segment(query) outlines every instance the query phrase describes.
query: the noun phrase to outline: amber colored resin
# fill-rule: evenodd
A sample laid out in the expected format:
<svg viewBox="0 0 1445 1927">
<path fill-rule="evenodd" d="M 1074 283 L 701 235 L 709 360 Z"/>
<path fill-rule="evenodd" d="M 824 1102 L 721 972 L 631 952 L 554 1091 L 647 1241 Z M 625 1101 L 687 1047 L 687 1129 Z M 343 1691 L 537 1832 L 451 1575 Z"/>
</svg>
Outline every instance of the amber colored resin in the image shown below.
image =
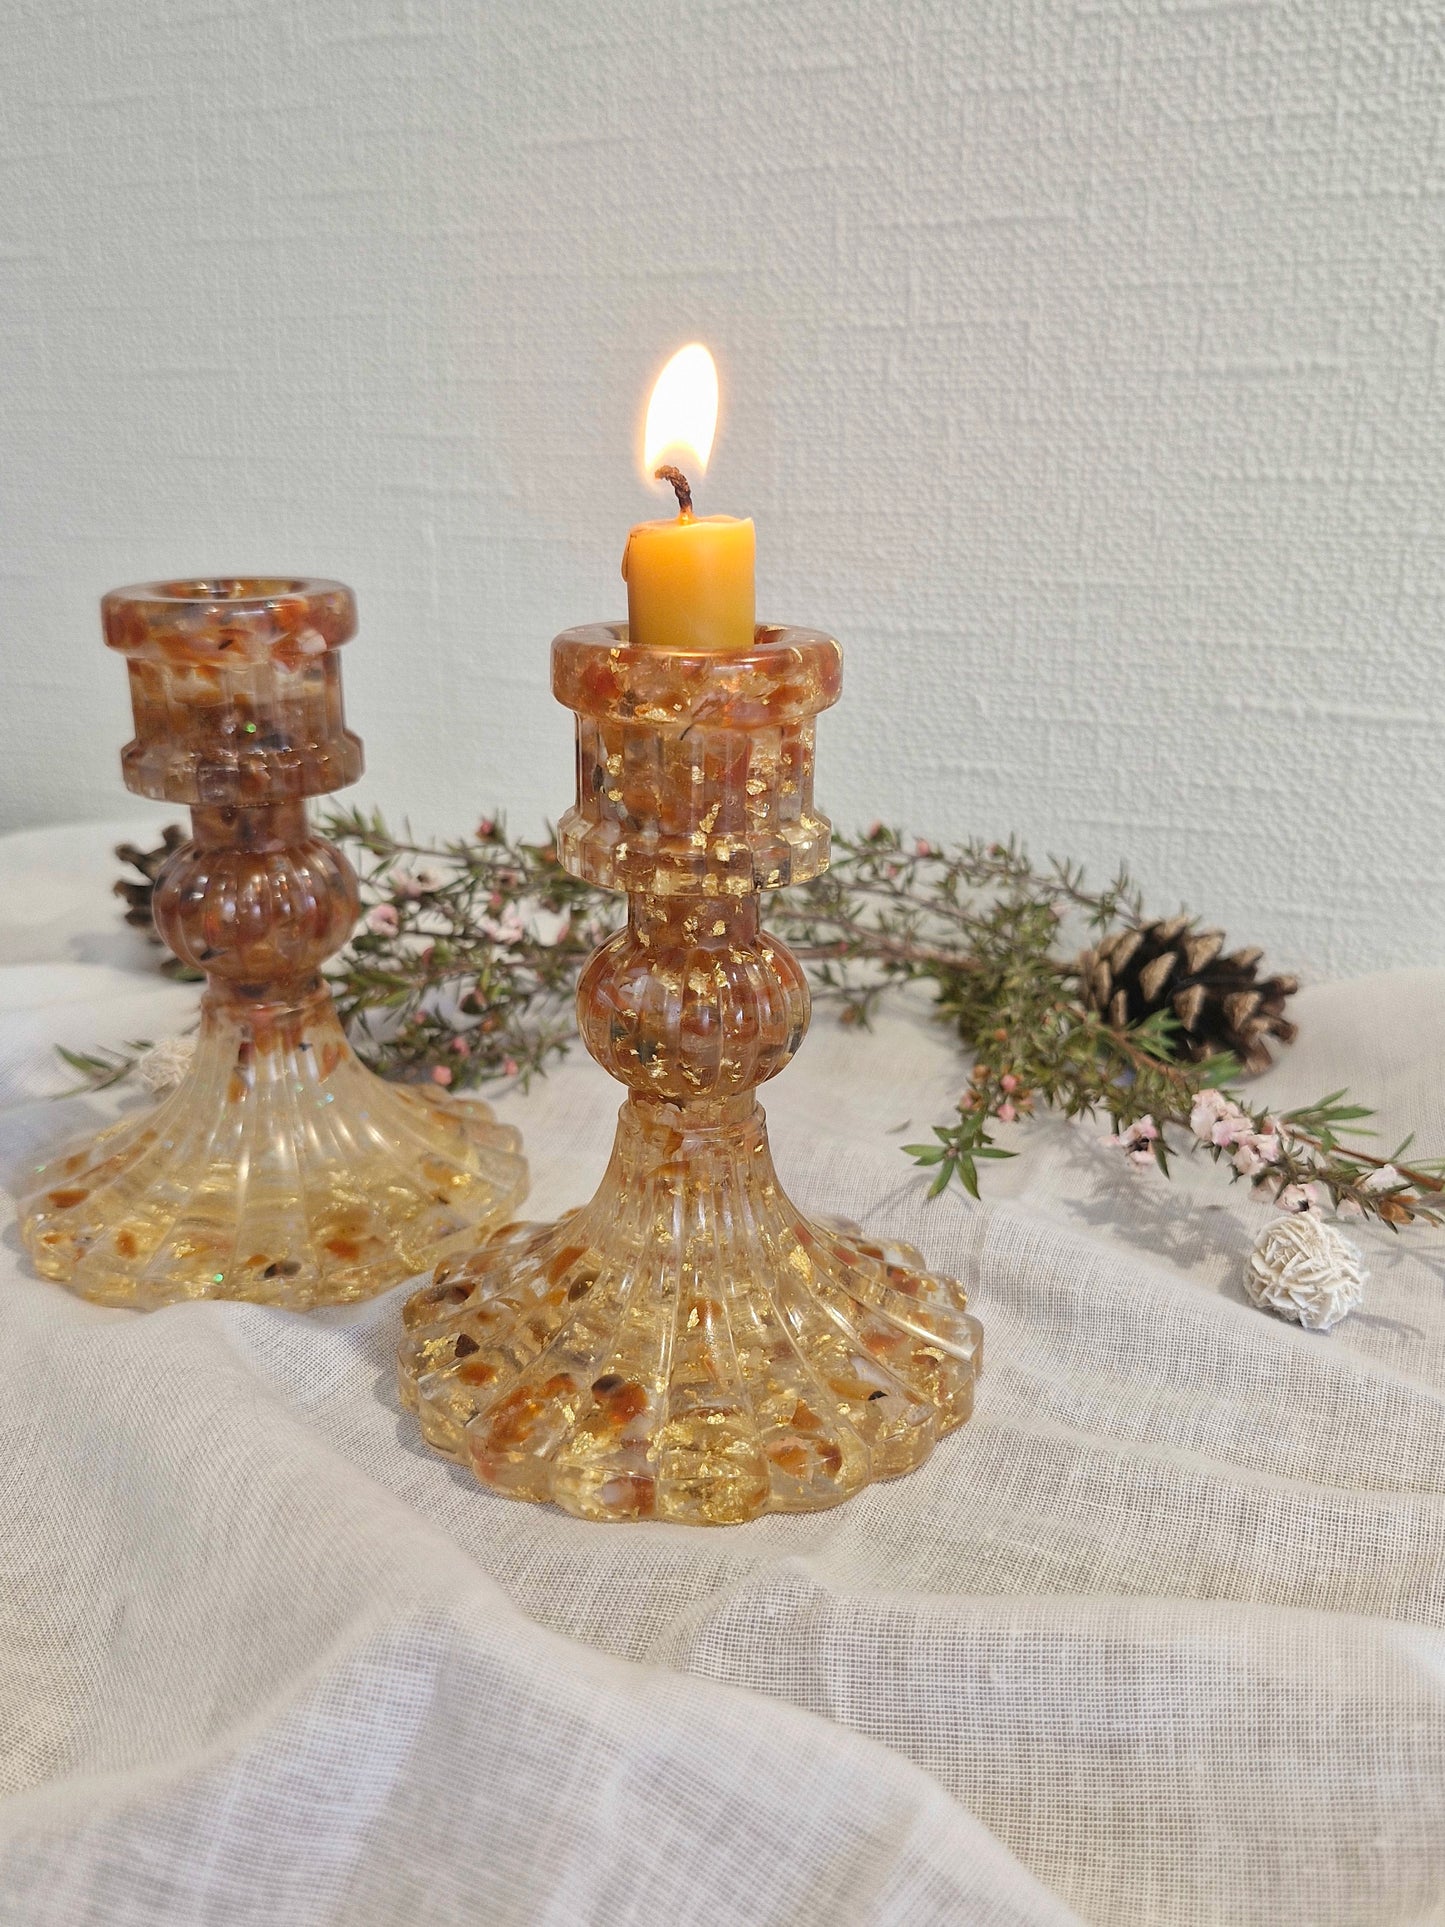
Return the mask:
<svg viewBox="0 0 1445 1927">
<path fill-rule="evenodd" d="M 808 1025 L 808 985 L 794 956 L 759 926 L 760 892 L 817 875 L 828 863 L 829 826 L 812 806 L 814 716 L 838 698 L 841 652 L 827 636 L 763 627 L 748 654 L 703 656 L 629 646 L 624 626 L 568 631 L 553 644 L 553 690 L 578 716 L 578 801 L 559 827 L 561 859 L 576 876 L 629 894 L 629 923 L 591 958 L 577 992 L 581 1031 L 590 1053 L 629 1089 L 610 1163 L 593 1202 L 551 1224 L 504 1227 L 466 1259 L 443 1261 L 432 1284 L 409 1299 L 399 1374 L 429 1442 L 502 1494 L 555 1503 L 582 1517 L 732 1524 L 766 1511 L 830 1507 L 869 1482 L 910 1471 L 970 1410 L 982 1339 L 958 1282 L 926 1270 L 916 1251 L 806 1220 L 778 1185 L 754 1088 L 788 1064 Z"/>
<path fill-rule="evenodd" d="M 389 1086 L 364 1069 L 345 1038 L 318 967 L 342 945 L 358 913 L 357 881 L 343 855 L 309 825 L 305 798 L 350 784 L 362 767 L 361 742 L 345 728 L 337 650 L 356 631 L 353 596 L 335 582 L 254 579 L 161 583 L 111 592 L 102 602 L 106 641 L 127 657 L 137 737 L 122 754 L 130 789 L 191 806 L 193 834 L 160 871 L 154 898 L 155 921 L 172 950 L 207 974 L 195 1059 L 182 1085 L 153 1109 L 125 1120 L 42 1164 L 21 1207 L 21 1232 L 40 1272 L 99 1302 L 148 1308 L 187 1298 L 244 1298 L 300 1309 L 369 1296 L 475 1242 L 479 1230 L 505 1219 L 527 1188 L 516 1132 L 496 1124 L 485 1107 Z"/>
</svg>

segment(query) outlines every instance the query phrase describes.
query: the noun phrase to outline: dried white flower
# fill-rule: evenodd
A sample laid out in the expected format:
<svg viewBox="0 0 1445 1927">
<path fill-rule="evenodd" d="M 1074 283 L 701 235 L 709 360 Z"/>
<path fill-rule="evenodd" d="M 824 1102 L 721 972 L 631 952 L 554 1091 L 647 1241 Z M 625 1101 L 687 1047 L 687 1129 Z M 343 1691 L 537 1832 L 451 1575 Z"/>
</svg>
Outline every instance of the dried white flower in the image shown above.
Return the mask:
<svg viewBox="0 0 1445 1927">
<path fill-rule="evenodd" d="M 139 1079 L 150 1093 L 158 1095 L 176 1087 L 182 1082 L 190 1069 L 196 1050 L 195 1035 L 178 1036 L 163 1039 L 144 1052 L 137 1061 L 136 1068 Z"/>
<path fill-rule="evenodd" d="M 1329 1330 L 1362 1302 L 1367 1274 L 1356 1246 L 1330 1222 L 1306 1210 L 1274 1220 L 1258 1238 L 1246 1267 L 1245 1288 L 1251 1301 L 1313 1330 Z"/>
</svg>

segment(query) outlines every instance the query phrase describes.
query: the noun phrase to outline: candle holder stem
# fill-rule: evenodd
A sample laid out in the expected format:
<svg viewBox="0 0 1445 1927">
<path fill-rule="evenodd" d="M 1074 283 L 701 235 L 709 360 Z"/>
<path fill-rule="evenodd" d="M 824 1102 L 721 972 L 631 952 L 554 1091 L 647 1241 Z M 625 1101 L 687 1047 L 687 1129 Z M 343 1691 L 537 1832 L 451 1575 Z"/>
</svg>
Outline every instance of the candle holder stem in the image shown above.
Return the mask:
<svg viewBox="0 0 1445 1927">
<path fill-rule="evenodd" d="M 803 631 L 762 630 L 748 655 L 702 657 L 630 648 L 621 629 L 571 631 L 554 644 L 554 689 L 578 713 L 579 801 L 560 826 L 561 859 L 575 875 L 629 893 L 629 922 L 592 957 L 578 985 L 579 1026 L 590 1054 L 628 1089 L 609 1166 L 591 1203 L 549 1225 L 509 1227 L 461 1262 L 449 1261 L 407 1305 L 400 1380 L 430 1442 L 496 1491 L 602 1520 L 656 1517 L 692 1524 L 737 1523 L 767 1510 L 815 1510 L 913 1467 L 970 1412 L 981 1334 L 956 1281 L 928 1271 L 913 1250 L 810 1221 L 789 1201 L 776 1176 L 755 1088 L 786 1066 L 808 1027 L 809 991 L 797 959 L 759 924 L 760 892 L 818 873 L 827 860 L 828 824 L 812 810 L 813 715 L 837 697 L 838 645 Z"/>
</svg>

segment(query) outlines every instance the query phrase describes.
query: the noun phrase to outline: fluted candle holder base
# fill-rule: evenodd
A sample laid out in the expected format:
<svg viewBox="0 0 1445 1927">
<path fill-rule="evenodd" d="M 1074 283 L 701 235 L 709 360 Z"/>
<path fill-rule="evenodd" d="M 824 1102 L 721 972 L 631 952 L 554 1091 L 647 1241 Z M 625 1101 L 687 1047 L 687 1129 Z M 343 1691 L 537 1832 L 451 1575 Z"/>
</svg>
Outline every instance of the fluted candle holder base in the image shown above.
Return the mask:
<svg viewBox="0 0 1445 1927">
<path fill-rule="evenodd" d="M 183 1085 L 154 1109 L 62 1151 L 35 1172 L 33 1191 L 21 1204 L 22 1233 L 39 1272 L 98 1302 L 144 1309 L 195 1298 L 243 1298 L 300 1310 L 368 1297 L 476 1242 L 477 1226 L 503 1219 L 526 1191 L 518 1133 L 495 1123 L 485 1105 L 465 1105 L 384 1084 L 360 1063 L 344 1036 L 329 995 L 320 989 L 296 1003 L 244 1004 L 213 993 L 204 1000 L 197 1054 Z"/>
<path fill-rule="evenodd" d="M 499 1232 L 466 1261 L 440 1266 L 435 1282 L 408 1300 L 400 1364 L 403 1396 L 418 1408 L 425 1438 L 496 1491 L 597 1520 L 657 1518 L 688 1524 L 736 1524 L 768 1511 L 807 1511 L 836 1505 L 869 1482 L 905 1474 L 970 1413 L 982 1335 L 957 1282 L 928 1271 L 911 1247 L 871 1241 L 808 1221 L 785 1196 L 773 1168 L 761 1108 L 748 1096 L 687 1109 L 641 1096 L 624 1104 L 611 1163 L 593 1202 L 547 1226 L 522 1225 Z"/>
</svg>

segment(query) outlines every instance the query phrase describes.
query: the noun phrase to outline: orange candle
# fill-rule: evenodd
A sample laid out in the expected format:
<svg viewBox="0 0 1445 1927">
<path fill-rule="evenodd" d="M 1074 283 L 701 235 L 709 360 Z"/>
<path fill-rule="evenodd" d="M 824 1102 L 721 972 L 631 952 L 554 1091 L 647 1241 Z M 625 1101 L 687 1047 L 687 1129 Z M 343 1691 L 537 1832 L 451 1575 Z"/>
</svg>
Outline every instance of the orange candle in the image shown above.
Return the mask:
<svg viewBox="0 0 1445 1927">
<path fill-rule="evenodd" d="M 655 466 L 660 454 L 676 452 L 702 470 L 710 454 L 717 417 L 717 376 L 710 354 L 698 343 L 677 353 L 659 376 L 649 404 L 644 452 L 647 470 L 675 487 L 679 510 L 675 518 L 638 524 L 631 530 L 621 566 L 628 590 L 629 634 L 633 644 L 698 653 L 736 653 L 753 647 L 755 626 L 754 522 L 722 515 L 699 517 L 693 511 L 690 486 L 680 468 Z"/>
</svg>

